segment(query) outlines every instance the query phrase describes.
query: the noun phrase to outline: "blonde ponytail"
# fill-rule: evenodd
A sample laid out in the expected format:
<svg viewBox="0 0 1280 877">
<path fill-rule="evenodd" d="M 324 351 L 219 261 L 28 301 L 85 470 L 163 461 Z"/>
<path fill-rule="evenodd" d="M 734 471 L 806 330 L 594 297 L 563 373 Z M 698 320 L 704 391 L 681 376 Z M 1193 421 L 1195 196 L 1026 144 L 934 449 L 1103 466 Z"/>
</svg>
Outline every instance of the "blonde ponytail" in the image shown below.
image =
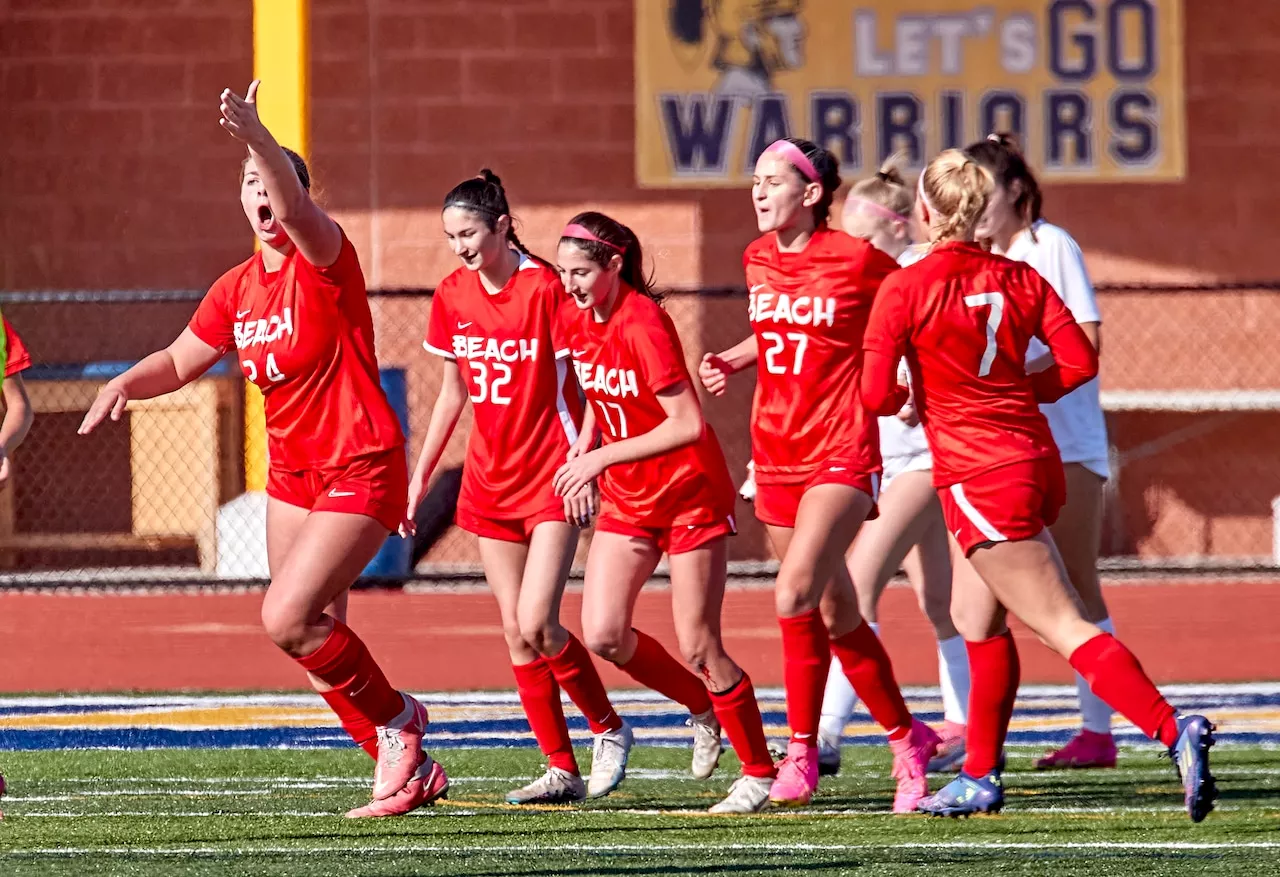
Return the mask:
<svg viewBox="0 0 1280 877">
<path fill-rule="evenodd" d="M 932 161 L 921 176 L 919 189 L 927 207 L 943 221 L 933 223 L 932 237 L 935 241 L 971 238 L 974 230 L 984 211 L 994 186 L 994 179 L 990 172 L 960 150 L 952 149 L 945 151 Z"/>
</svg>

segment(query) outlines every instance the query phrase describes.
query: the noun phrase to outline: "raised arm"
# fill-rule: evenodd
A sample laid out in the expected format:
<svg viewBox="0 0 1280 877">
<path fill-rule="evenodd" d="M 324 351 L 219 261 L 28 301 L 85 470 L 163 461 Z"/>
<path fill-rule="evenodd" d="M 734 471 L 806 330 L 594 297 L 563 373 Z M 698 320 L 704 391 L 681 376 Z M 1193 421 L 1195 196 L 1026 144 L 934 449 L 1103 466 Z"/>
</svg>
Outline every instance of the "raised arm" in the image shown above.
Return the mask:
<svg viewBox="0 0 1280 877">
<path fill-rule="evenodd" d="M 342 240 L 340 228 L 312 199 L 300 180 L 289 158 L 259 118 L 256 102 L 259 80 L 254 80 L 249 86 L 245 97 L 241 98 L 228 88 L 223 91 L 221 97 L 222 127 L 247 146 L 265 188 L 272 213 L 303 257 L 317 268 L 328 268 L 336 261 L 341 251 Z"/>
</svg>

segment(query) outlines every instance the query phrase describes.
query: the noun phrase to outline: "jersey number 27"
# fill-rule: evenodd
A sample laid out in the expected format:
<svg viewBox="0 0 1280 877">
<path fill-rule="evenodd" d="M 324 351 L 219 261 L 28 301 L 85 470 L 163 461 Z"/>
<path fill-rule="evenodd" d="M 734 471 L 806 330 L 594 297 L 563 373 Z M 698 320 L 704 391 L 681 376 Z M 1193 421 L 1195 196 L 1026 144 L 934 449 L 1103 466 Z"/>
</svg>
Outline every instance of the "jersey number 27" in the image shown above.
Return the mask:
<svg viewBox="0 0 1280 877">
<path fill-rule="evenodd" d="M 997 349 L 997 333 L 1003 317 L 1004 303 L 1004 295 L 996 291 L 965 296 L 964 301 L 966 305 L 972 308 L 986 306 L 991 308 L 986 323 L 986 346 L 976 374 L 980 377 L 985 377 L 990 373 L 995 357 Z"/>
</svg>

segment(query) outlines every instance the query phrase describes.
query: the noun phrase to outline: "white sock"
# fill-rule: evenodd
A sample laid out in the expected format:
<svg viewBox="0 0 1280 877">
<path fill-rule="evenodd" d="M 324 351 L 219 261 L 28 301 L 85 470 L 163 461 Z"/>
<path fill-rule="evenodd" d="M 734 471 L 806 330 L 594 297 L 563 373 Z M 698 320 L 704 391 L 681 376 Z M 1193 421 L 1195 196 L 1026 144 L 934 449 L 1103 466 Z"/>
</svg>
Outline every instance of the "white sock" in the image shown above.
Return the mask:
<svg viewBox="0 0 1280 877">
<path fill-rule="evenodd" d="M 938 642 L 939 676 L 944 707 L 944 717 L 946 721 L 961 725 L 967 724 L 967 712 L 970 683 L 967 649 L 963 637 L 957 635 Z"/>
<path fill-rule="evenodd" d="M 1080 674 L 1076 674 L 1078 695 L 1083 729 L 1100 734 L 1111 734 L 1111 719 L 1114 712 L 1111 707 L 1095 695 L 1090 689 L 1087 682 Z M 1097 622 L 1097 626 L 1107 633 L 1115 635 L 1114 625 L 1110 618 Z"/>
<path fill-rule="evenodd" d="M 858 703 L 858 698 L 851 684 L 845 675 L 838 657 L 833 654 L 823 699 L 823 705 L 819 728 L 820 734 L 838 743 Z M 878 623 L 867 622 L 878 637 L 879 629 Z"/>
</svg>

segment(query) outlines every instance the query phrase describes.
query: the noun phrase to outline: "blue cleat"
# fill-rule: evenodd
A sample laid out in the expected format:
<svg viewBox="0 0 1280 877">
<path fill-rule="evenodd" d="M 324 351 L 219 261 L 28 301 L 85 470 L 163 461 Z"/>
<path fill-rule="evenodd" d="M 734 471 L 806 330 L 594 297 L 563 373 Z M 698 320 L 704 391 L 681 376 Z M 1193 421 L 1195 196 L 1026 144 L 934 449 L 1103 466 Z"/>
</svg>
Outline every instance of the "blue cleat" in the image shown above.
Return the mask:
<svg viewBox="0 0 1280 877">
<path fill-rule="evenodd" d="M 1214 727 L 1205 716 L 1192 715 L 1177 718 L 1178 738 L 1169 753 L 1184 788 L 1186 809 L 1192 821 L 1196 823 L 1202 822 L 1212 810 L 1218 794 L 1215 780 L 1210 771 L 1209 750 L 1215 743 L 1212 733 Z"/>
<path fill-rule="evenodd" d="M 918 811 L 929 815 L 954 817 L 971 815 L 977 813 L 997 813 L 1002 809 L 1004 801 L 1003 788 L 999 772 L 994 771 L 979 780 L 963 772 L 938 792 L 920 801 L 917 806 Z"/>
</svg>

